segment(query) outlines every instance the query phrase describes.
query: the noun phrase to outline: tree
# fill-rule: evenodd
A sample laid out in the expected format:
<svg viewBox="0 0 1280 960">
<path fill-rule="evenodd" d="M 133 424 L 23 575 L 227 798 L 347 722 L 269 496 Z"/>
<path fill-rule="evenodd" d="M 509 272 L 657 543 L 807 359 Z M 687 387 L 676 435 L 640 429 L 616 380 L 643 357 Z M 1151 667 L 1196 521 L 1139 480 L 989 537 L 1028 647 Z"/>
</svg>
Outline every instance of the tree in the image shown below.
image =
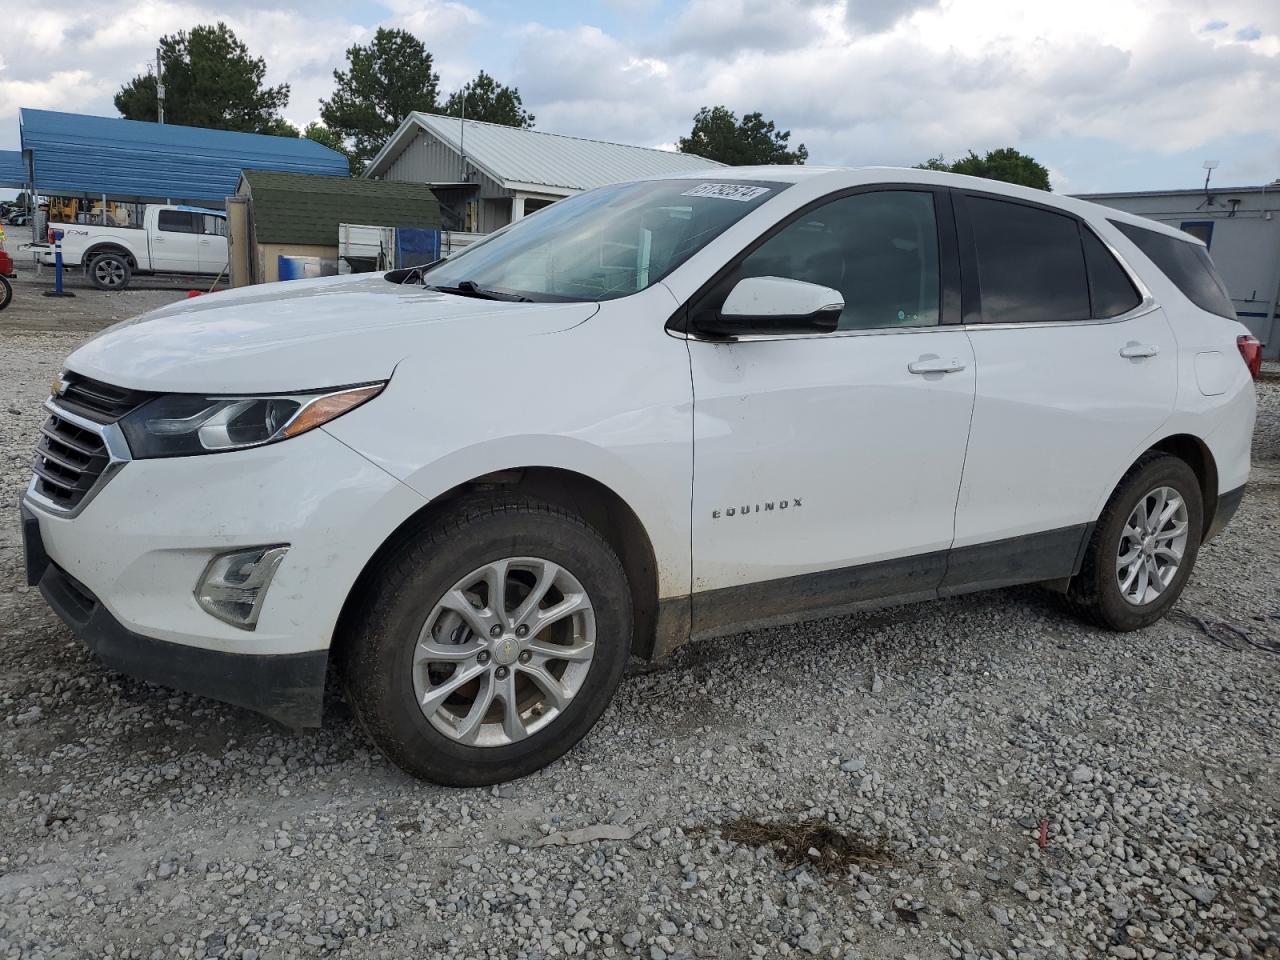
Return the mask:
<svg viewBox="0 0 1280 960">
<path fill-rule="evenodd" d="M 772 121 L 765 121 L 760 112 L 745 114 L 740 121 L 726 106 L 702 107 L 695 116 L 691 133 L 678 141 L 679 150 L 732 165 L 775 164 L 803 164 L 809 155 L 802 143 L 794 150 L 787 150 L 790 131 L 777 131 Z"/>
<path fill-rule="evenodd" d="M 282 120 L 279 113 L 289 102 L 290 85 L 264 86 L 266 61 L 251 56 L 247 47 L 223 22 L 212 25 L 201 25 L 160 39 L 160 56 L 165 88 L 165 121 L 169 123 L 256 133 L 280 133 Z M 157 121 L 156 76 L 148 74 L 135 77 L 120 89 L 113 101 L 125 119 Z"/>
<path fill-rule="evenodd" d="M 941 155 L 917 165 L 917 169 L 926 169 L 963 174 L 1017 184 L 1047 191 L 1052 189 L 1047 169 L 1031 157 L 1011 147 L 989 151 L 981 157 L 971 150 L 967 156 L 948 164 Z"/>
<path fill-rule="evenodd" d="M 349 172 L 353 175 L 355 171 L 351 169 L 351 157 L 341 136 L 336 132 L 318 122 L 313 121 L 306 126 L 302 132 L 303 137 L 321 144 L 347 156 Z"/>
<path fill-rule="evenodd" d="M 451 116 L 461 116 L 465 95 L 465 118 L 522 128 L 533 128 L 535 117 L 523 109 L 522 99 L 517 88 L 497 83 L 493 77 L 481 70 L 477 77 L 462 89 L 450 95 L 444 107 L 444 112 Z"/>
<path fill-rule="evenodd" d="M 433 71 L 433 60 L 422 41 L 403 29 L 378 28 L 369 45 L 354 45 L 347 50 L 348 70 L 334 70 L 335 91 L 330 99 L 320 101 L 322 119 L 327 128 L 352 145 L 350 156 L 361 166 L 378 151 L 411 112 L 437 110 L 439 76 Z"/>
</svg>

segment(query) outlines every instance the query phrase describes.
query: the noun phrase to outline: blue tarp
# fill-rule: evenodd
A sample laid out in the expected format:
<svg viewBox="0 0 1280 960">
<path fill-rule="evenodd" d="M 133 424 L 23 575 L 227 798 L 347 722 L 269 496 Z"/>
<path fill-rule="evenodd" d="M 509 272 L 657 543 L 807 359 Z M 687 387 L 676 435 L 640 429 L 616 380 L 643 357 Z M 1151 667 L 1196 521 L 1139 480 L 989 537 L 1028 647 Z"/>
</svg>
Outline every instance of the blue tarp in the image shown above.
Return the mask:
<svg viewBox="0 0 1280 960">
<path fill-rule="evenodd" d="M 0 188 L 22 189 L 26 186 L 28 178 L 26 164 L 20 151 L 0 151 Z"/>
<path fill-rule="evenodd" d="M 105 194 L 114 199 L 156 201 L 222 201 L 234 194 L 243 168 L 347 176 L 348 160 L 336 151 L 310 140 L 189 127 L 22 108 L 20 114 L 22 149 L 33 151 L 36 189 L 43 195 L 96 197 Z"/>
</svg>

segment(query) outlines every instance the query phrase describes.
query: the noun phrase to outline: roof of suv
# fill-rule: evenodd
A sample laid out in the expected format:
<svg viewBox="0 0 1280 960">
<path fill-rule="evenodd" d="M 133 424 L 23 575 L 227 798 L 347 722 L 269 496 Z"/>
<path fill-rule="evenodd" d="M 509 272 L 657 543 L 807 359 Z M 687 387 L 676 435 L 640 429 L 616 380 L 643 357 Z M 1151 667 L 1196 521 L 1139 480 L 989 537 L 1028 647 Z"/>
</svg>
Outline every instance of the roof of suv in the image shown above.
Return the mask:
<svg viewBox="0 0 1280 960">
<path fill-rule="evenodd" d="M 846 167 L 797 165 L 763 165 L 755 166 L 724 167 L 682 172 L 652 179 L 747 180 L 795 183 L 829 180 L 830 189 L 878 182 L 919 183 L 981 191 L 1058 208 L 1094 222 L 1110 220 L 1128 223 L 1194 243 L 1201 242 L 1182 231 L 1163 223 L 1074 197 L 1009 183 L 959 174 L 916 168 L 880 166 Z"/>
</svg>

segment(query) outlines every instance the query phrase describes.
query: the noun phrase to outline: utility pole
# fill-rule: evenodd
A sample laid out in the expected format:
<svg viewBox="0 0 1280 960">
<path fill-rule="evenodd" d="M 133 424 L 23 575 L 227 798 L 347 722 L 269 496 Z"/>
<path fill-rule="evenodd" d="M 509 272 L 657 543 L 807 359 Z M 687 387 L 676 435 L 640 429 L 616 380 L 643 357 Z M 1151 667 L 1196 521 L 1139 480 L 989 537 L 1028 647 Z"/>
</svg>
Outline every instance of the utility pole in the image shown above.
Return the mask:
<svg viewBox="0 0 1280 960">
<path fill-rule="evenodd" d="M 158 112 L 158 124 L 164 124 L 165 120 L 164 112 L 165 92 L 162 75 L 162 65 L 161 48 L 158 47 L 156 53 L 156 81 Z"/>
</svg>

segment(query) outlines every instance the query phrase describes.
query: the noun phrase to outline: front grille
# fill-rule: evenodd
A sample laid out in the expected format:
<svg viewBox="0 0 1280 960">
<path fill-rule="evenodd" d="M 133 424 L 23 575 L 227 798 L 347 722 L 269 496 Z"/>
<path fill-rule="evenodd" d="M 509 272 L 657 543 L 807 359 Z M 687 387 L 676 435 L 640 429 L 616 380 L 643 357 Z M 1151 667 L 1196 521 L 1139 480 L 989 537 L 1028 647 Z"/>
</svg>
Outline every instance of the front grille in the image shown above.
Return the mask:
<svg viewBox="0 0 1280 960">
<path fill-rule="evenodd" d="M 151 397 L 151 393 L 119 387 L 68 372 L 65 376 L 66 387 L 56 400 L 72 412 L 99 423 L 113 423 Z"/>
<path fill-rule="evenodd" d="M 99 433 L 78 426 L 55 412 L 41 428 L 41 437 L 36 449 L 33 467 L 35 474 L 34 487 L 37 492 L 60 509 L 71 510 L 79 505 L 101 477 L 110 460 L 105 441 Z"/>
</svg>

